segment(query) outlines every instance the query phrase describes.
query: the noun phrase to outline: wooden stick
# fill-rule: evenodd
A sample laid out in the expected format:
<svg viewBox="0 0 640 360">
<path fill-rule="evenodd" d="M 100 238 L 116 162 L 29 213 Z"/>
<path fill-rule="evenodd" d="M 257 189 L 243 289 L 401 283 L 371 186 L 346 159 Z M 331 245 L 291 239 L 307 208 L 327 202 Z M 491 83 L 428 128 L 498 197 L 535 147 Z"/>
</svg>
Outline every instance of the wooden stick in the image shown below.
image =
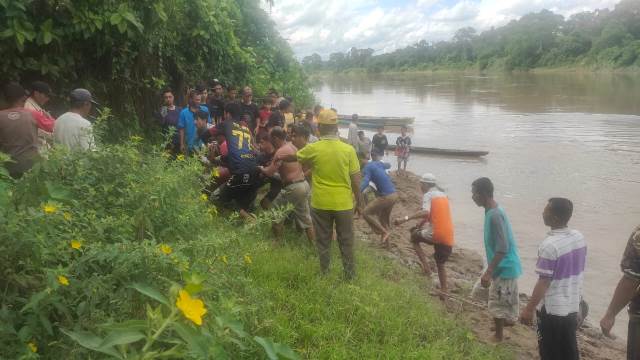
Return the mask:
<svg viewBox="0 0 640 360">
<path fill-rule="evenodd" d="M 483 309 L 487 308 L 485 307 L 487 306 L 465 299 L 450 293 L 444 292 L 440 290 L 436 289 L 432 289 L 433 292 L 434 290 L 437 294 L 445 296 L 454 300 L 456 300 L 464 303 L 470 305 Z"/>
</svg>

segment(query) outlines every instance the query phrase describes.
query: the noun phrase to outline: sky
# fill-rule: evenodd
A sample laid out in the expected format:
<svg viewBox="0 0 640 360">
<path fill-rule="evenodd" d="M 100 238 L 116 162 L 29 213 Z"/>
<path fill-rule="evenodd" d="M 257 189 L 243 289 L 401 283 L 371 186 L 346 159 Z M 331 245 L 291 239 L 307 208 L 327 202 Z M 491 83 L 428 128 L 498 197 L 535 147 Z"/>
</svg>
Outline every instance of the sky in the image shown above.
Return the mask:
<svg viewBox="0 0 640 360">
<path fill-rule="evenodd" d="M 377 55 L 413 44 L 423 39 L 430 41 L 449 40 L 458 29 L 470 26 L 480 31 L 503 25 L 528 13 L 547 9 L 567 17 L 576 13 L 606 8 L 612 9 L 619 0 L 399 0 L 395 1 L 385 0 L 378 1 L 368 0 L 275 0 L 272 8 L 265 6 L 280 33 L 289 43 L 299 59 L 316 52 L 326 60 L 331 52 L 347 52 L 351 47 L 364 48 L 373 48 Z"/>
</svg>

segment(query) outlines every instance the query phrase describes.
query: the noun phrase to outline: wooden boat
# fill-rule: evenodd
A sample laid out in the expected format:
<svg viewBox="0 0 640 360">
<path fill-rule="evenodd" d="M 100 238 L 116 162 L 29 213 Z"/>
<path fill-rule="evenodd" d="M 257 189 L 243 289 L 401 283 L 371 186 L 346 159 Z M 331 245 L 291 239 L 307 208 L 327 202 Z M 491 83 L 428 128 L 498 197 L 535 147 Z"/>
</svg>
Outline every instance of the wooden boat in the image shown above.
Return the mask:
<svg viewBox="0 0 640 360">
<path fill-rule="evenodd" d="M 489 154 L 490 153 L 487 151 L 463 150 L 455 149 L 431 148 L 425 147 L 411 146 L 411 153 L 425 154 L 432 155 L 450 156 L 467 157 L 481 157 Z M 388 147 L 389 150 L 395 150 L 395 145 L 390 144 Z"/>
<path fill-rule="evenodd" d="M 391 117 L 369 116 L 358 116 L 358 126 L 364 128 L 375 128 L 381 125 L 388 127 L 394 127 L 407 126 L 414 123 L 414 117 Z M 339 123 L 344 124 L 350 124 L 353 115 L 338 115 L 338 119 Z"/>
</svg>

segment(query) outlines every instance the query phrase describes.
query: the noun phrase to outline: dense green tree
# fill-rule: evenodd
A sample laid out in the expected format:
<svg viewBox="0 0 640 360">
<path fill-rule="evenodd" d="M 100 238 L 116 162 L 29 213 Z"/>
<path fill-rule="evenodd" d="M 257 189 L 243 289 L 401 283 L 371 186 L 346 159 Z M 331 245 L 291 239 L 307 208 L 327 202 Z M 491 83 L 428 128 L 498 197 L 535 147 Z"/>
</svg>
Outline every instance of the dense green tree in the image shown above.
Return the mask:
<svg viewBox="0 0 640 360">
<path fill-rule="evenodd" d="M 391 53 L 367 56 L 365 60 L 353 54 L 360 54 L 362 50 L 353 48 L 346 53 L 332 53 L 328 59 L 320 65 L 315 57 L 312 68 L 309 61 L 302 64 L 309 71 L 321 69 L 339 71 L 355 68 L 363 68 L 370 72 L 377 72 L 391 70 L 420 70 L 440 68 L 465 68 L 476 67 L 481 70 L 488 68 L 512 70 L 513 69 L 527 69 L 545 66 L 597 66 L 615 67 L 640 66 L 640 0 L 623 0 L 612 10 L 605 9 L 575 14 L 567 19 L 550 11 L 546 10 L 526 15 L 499 28 L 493 28 L 478 34 L 474 28 L 465 28 L 458 30 L 450 41 L 431 42 L 424 40 Z"/>
<path fill-rule="evenodd" d="M 42 78 L 53 84 L 57 94 L 66 94 L 72 88 L 81 86 L 91 89 L 103 103 L 113 108 L 116 119 L 138 120 L 141 125 L 148 123 L 149 116 L 157 105 L 159 88 L 170 86 L 176 90 L 179 98 L 190 85 L 217 78 L 229 84 L 255 86 L 259 95 L 273 85 L 284 93 L 300 98 L 302 102 L 311 102 L 301 67 L 294 59 L 290 47 L 278 34 L 267 13 L 261 9 L 259 0 L 0 0 L 0 48 L 3 58 L 0 64 L 0 79 L 27 82 Z"/>
</svg>

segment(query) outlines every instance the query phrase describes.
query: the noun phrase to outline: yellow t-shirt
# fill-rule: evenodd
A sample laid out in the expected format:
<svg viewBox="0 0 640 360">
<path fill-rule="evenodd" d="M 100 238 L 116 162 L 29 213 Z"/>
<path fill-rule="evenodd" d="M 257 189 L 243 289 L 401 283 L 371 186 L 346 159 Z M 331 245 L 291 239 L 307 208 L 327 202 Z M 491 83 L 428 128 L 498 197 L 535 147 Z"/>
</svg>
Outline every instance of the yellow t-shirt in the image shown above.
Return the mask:
<svg viewBox="0 0 640 360">
<path fill-rule="evenodd" d="M 338 137 L 323 137 L 317 142 L 308 144 L 302 149 L 297 152 L 298 161 L 312 167 L 312 189 L 311 206 L 316 209 L 323 210 L 343 211 L 353 209 L 353 204 L 351 182 L 351 175 L 355 174 L 360 172 L 360 165 L 355 151 L 353 147 L 340 141 Z"/>
<path fill-rule="evenodd" d="M 285 126 L 285 130 L 286 130 L 291 126 L 293 125 L 295 121 L 294 114 L 292 113 L 284 113 Z"/>
</svg>

